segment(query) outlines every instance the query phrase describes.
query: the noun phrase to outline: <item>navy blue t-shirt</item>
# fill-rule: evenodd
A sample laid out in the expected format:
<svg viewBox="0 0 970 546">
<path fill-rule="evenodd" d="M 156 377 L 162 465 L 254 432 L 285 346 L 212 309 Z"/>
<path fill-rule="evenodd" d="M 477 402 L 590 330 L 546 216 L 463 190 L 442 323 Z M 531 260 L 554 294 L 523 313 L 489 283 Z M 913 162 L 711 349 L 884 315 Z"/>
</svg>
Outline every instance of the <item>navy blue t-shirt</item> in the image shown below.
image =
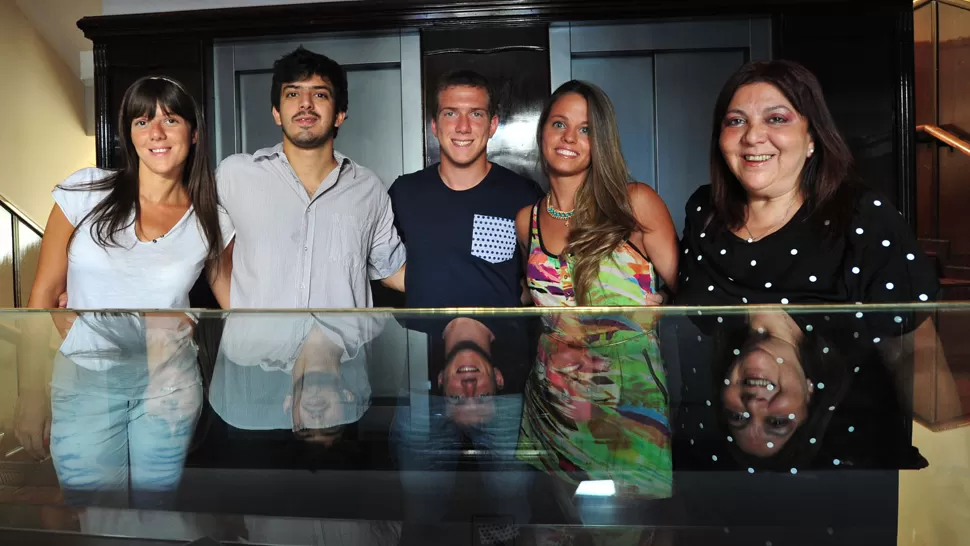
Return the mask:
<svg viewBox="0 0 970 546">
<path fill-rule="evenodd" d="M 452 190 L 442 181 L 436 164 L 417 172 L 399 177 L 391 186 L 390 193 L 397 227 L 407 249 L 406 290 L 406 307 L 513 307 L 521 305 L 523 265 L 517 246 L 515 216 L 521 208 L 534 204 L 543 193 L 535 182 L 494 163 L 483 181 L 473 188 L 463 191 Z"/>
</svg>

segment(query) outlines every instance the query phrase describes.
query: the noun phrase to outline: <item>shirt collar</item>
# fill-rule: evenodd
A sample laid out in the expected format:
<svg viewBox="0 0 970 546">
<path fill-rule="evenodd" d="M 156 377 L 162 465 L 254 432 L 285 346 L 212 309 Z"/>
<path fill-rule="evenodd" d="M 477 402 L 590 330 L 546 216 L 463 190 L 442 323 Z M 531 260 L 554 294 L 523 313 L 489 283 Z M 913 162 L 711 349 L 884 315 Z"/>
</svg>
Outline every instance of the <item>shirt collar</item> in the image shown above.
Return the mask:
<svg viewBox="0 0 970 546">
<path fill-rule="evenodd" d="M 273 147 L 260 149 L 253 154 L 253 159 L 258 160 L 264 158 L 272 159 L 273 158 L 285 158 L 282 141 Z M 349 165 L 352 178 L 357 179 L 357 164 L 353 160 L 334 149 L 334 157 L 338 165 L 341 172 Z"/>
</svg>

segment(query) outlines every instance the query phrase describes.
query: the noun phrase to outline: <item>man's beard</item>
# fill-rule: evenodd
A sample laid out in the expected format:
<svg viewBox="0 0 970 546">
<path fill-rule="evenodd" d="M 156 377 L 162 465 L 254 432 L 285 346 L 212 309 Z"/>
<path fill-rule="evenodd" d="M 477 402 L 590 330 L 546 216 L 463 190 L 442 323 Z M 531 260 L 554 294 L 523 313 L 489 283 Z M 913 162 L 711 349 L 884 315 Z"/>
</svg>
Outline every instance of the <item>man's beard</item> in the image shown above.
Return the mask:
<svg viewBox="0 0 970 546">
<path fill-rule="evenodd" d="M 333 138 L 334 128 L 332 121 L 327 130 L 317 136 L 306 131 L 300 130 L 294 134 L 289 132 L 284 124 L 282 131 L 286 138 L 297 147 L 304 149 L 315 149 L 323 146 Z"/>
</svg>

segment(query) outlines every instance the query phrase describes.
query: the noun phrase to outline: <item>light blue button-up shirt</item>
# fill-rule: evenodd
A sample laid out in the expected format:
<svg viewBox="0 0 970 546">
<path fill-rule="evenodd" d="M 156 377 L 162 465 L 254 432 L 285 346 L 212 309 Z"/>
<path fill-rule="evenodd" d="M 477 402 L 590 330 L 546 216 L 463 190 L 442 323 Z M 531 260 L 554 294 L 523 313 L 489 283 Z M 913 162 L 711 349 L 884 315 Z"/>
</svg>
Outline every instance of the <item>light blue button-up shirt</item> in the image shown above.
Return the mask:
<svg viewBox="0 0 970 546">
<path fill-rule="evenodd" d="M 236 154 L 225 159 L 218 168 L 217 179 L 220 199 L 236 230 L 229 305 L 234 308 L 356 308 L 373 306 L 369 280 L 385 279 L 405 264 L 405 248 L 393 224 L 393 212 L 385 187 L 374 172 L 335 152 L 338 167 L 325 178 L 313 196 L 309 196 L 283 153 L 282 143 L 272 148 L 262 149 L 253 154 Z"/>
</svg>

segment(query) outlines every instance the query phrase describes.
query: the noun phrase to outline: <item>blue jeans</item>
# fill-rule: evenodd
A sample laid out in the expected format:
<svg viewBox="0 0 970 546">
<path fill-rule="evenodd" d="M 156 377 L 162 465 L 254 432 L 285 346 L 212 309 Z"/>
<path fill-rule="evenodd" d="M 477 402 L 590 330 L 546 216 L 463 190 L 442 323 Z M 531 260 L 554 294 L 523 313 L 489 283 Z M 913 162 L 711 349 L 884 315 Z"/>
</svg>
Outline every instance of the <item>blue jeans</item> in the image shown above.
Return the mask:
<svg viewBox="0 0 970 546">
<path fill-rule="evenodd" d="M 446 416 L 444 397 L 428 396 L 428 409 L 414 411 L 410 406 L 398 406 L 391 432 L 392 447 L 397 455 L 406 502 L 405 506 L 406 520 L 426 523 L 439 523 L 456 502 L 452 497 L 458 476 L 457 467 L 463 437 L 468 439 L 479 453 L 476 459 L 487 464 L 488 470 L 480 472 L 485 496 L 474 503 L 481 516 L 513 521 L 517 525 L 528 524 L 531 512 L 527 494 L 535 471 L 516 459 L 515 454 L 521 421 L 523 399 L 521 394 L 495 396 L 495 413 L 488 422 L 475 426 L 460 426 Z M 465 490 L 458 494 L 467 498 L 469 491 Z"/>
<path fill-rule="evenodd" d="M 181 478 L 191 439 L 201 411 L 203 394 L 201 385 L 197 384 L 152 398 L 128 400 L 67 391 L 52 386 L 51 453 L 57 474 L 67 502 L 74 505 L 149 508 L 166 508 L 174 499 L 174 494 Z"/>
</svg>

